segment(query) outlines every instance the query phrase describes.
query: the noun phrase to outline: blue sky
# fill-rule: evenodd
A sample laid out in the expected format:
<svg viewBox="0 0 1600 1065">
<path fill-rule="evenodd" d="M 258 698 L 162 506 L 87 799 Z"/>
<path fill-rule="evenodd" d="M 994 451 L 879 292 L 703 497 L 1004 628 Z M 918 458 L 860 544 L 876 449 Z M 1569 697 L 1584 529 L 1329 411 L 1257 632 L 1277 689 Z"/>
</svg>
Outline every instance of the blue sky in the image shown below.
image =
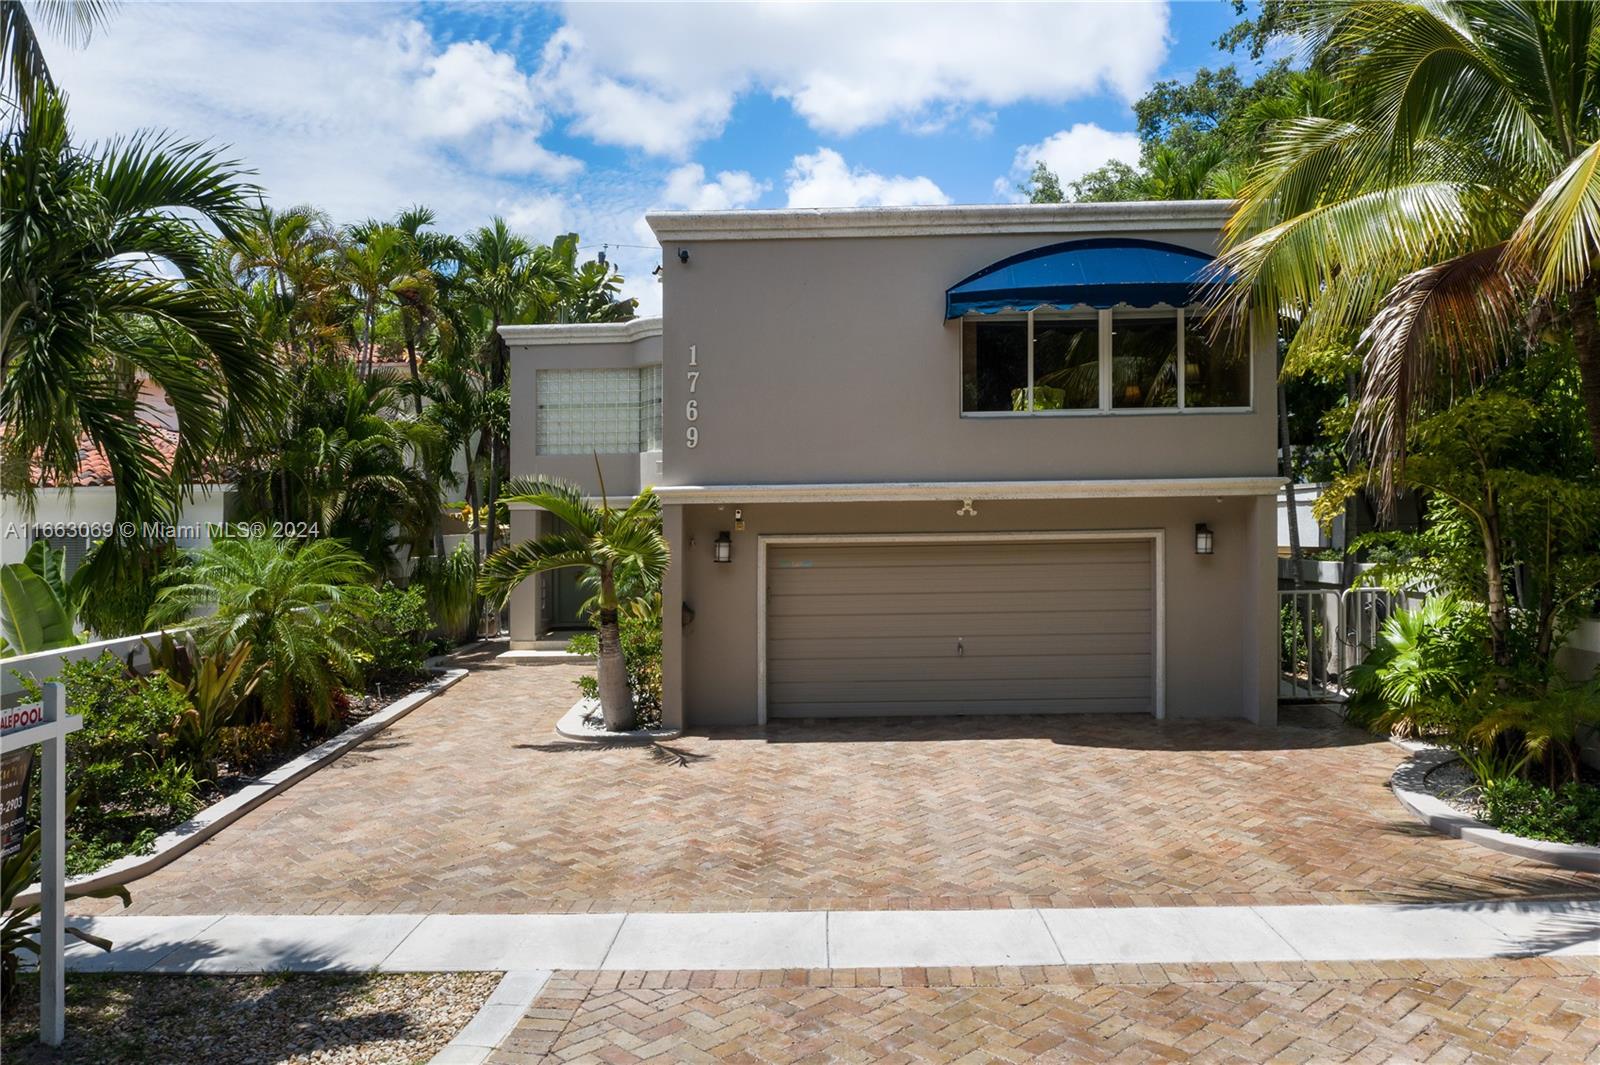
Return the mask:
<svg viewBox="0 0 1600 1065">
<path fill-rule="evenodd" d="M 648 272 L 656 260 L 642 216 L 649 210 L 1004 201 L 1036 157 L 1070 178 L 1111 158 L 1136 157 L 1131 104 L 1151 83 L 1230 61 L 1212 42 L 1237 19 L 1228 0 L 1175 2 L 1005 5 L 832 5 L 269 3 L 123 4 L 105 31 L 83 52 L 50 41 L 51 66 L 68 93 L 79 135 L 92 140 L 155 125 L 231 147 L 276 204 L 315 202 L 340 222 L 385 215 L 416 202 L 429 204 L 446 227 L 462 231 L 499 213 L 536 240 L 576 228 L 587 248 L 608 243 L 647 312 L 660 304 Z"/>
</svg>

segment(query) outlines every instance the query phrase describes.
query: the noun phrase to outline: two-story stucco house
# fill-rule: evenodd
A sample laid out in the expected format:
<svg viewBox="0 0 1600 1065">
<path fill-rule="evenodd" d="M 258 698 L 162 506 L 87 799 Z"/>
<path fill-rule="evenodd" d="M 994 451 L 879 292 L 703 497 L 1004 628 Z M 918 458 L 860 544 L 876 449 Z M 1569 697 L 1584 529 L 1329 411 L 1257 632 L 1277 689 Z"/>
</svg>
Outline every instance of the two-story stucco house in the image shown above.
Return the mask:
<svg viewBox="0 0 1600 1065">
<path fill-rule="evenodd" d="M 650 483 L 660 492 L 673 559 L 664 592 L 665 723 L 698 727 L 760 724 L 775 718 L 951 714 L 1122 713 L 1160 718 L 1275 718 L 1275 337 L 1206 327 L 1193 310 L 1227 212 L 1226 204 L 1195 202 L 655 214 L 648 218 L 663 247 L 664 316 L 617 326 L 512 327 L 513 473 L 565 476 L 595 488 L 593 451 L 601 451 L 609 494 L 623 497 Z M 512 639 L 526 646 L 559 622 L 558 581 L 523 587 L 513 599 Z M 548 515 L 513 513 L 513 537 L 533 536 Z"/>
</svg>

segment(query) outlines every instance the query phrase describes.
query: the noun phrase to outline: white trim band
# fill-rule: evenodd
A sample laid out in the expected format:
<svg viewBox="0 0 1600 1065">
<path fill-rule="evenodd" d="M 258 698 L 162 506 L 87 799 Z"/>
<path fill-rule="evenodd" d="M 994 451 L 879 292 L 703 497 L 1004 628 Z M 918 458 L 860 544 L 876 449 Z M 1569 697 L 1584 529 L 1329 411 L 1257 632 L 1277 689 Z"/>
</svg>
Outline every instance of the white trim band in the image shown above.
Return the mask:
<svg viewBox="0 0 1600 1065">
<path fill-rule="evenodd" d="M 1146 201 L 1105 203 L 1007 204 L 703 212 L 663 212 L 647 214 L 646 220 L 660 241 L 782 239 L 796 239 L 844 236 L 863 237 L 1021 234 L 1075 234 L 1147 231 L 1219 231 L 1233 212 L 1233 201 Z"/>
<path fill-rule="evenodd" d="M 499 328 L 500 335 L 510 344 L 526 346 L 627 343 L 661 335 L 663 330 L 663 318 L 656 316 L 615 323 L 584 323 L 517 325 L 504 325 Z"/>
<path fill-rule="evenodd" d="M 708 503 L 757 502 L 782 503 L 976 500 L 1045 500 L 1274 495 L 1284 482 L 1281 477 L 1248 477 L 1049 481 L 927 482 L 711 485 L 657 486 L 654 491 L 665 503 L 679 505 Z"/>
</svg>

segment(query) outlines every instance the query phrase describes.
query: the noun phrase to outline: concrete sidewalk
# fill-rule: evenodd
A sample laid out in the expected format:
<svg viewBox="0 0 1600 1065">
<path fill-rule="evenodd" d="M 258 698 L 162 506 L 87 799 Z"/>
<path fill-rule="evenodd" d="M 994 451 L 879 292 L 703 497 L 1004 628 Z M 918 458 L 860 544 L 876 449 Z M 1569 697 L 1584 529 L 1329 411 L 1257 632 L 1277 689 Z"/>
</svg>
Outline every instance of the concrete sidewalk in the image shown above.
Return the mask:
<svg viewBox="0 0 1600 1065">
<path fill-rule="evenodd" d="M 109 953 L 74 941 L 68 952 L 68 966 L 77 971 L 243 973 L 285 971 L 749 970 L 1164 963 L 1332 962 L 1560 955 L 1600 958 L 1600 900 L 1400 905 L 1097 908 L 940 911 L 827 911 L 755 913 L 299 916 L 115 916 L 77 919 L 74 923 L 117 944 Z"/>
</svg>

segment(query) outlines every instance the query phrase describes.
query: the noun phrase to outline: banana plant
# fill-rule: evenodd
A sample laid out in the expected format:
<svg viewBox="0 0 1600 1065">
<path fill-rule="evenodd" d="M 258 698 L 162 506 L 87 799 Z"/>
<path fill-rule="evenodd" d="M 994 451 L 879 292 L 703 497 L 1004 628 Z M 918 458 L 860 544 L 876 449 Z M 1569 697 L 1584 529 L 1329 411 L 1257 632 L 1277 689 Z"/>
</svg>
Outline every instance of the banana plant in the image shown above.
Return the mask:
<svg viewBox="0 0 1600 1065">
<path fill-rule="evenodd" d="M 0 565 L 0 656 L 22 655 L 81 643 L 85 638 L 75 630 L 74 613 L 69 604 L 60 552 L 53 552 L 40 540 L 31 547 L 25 562 Z"/>
</svg>

